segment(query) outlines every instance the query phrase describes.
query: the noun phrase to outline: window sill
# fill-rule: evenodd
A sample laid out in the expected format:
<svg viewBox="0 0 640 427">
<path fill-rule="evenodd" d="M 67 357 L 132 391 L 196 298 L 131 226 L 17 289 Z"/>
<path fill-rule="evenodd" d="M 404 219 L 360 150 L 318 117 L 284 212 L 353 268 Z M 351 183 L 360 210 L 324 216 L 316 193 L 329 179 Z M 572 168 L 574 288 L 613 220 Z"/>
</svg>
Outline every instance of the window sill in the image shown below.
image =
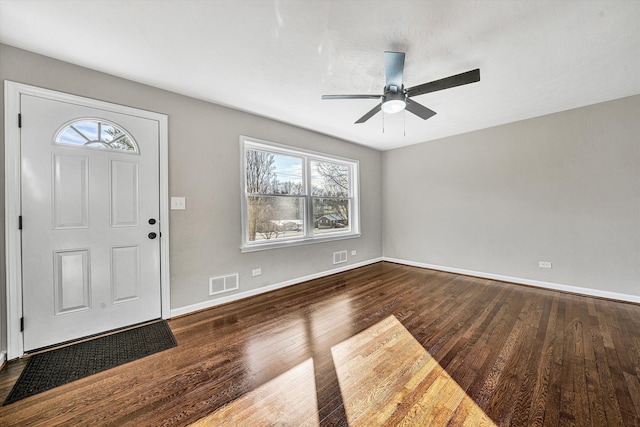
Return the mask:
<svg viewBox="0 0 640 427">
<path fill-rule="evenodd" d="M 303 245 L 314 244 L 347 239 L 359 238 L 362 234 L 358 233 L 352 233 L 350 234 L 338 235 L 312 238 L 288 241 L 277 242 L 265 244 L 243 245 L 240 249 L 242 253 L 261 251 L 265 250 L 285 248 L 290 247 Z"/>
</svg>

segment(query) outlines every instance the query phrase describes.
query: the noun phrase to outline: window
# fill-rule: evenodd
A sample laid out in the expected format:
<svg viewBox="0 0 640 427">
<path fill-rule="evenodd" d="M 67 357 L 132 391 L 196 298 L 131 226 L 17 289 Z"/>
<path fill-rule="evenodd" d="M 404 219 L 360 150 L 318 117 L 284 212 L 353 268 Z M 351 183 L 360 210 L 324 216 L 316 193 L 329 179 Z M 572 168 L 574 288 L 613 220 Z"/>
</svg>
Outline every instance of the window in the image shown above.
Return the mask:
<svg viewBox="0 0 640 427">
<path fill-rule="evenodd" d="M 357 189 L 358 161 L 321 154 L 241 136 L 243 194 L 242 201 L 243 251 L 248 251 L 359 236 L 359 222 Z"/>
<path fill-rule="evenodd" d="M 117 125 L 103 120 L 95 119 L 81 119 L 69 123 L 61 128 L 57 133 L 54 140 L 56 144 L 61 144 L 92 148 L 104 149 L 120 151 L 137 154 L 139 152 L 137 144 L 129 134 Z"/>
</svg>

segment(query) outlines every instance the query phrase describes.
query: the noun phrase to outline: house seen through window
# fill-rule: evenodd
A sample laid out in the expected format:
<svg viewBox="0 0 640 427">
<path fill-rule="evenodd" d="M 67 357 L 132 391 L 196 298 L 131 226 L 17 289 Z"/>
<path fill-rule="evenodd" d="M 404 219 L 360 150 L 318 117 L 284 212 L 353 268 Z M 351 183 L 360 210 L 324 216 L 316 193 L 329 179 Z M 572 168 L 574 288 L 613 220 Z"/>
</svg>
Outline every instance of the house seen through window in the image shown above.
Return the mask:
<svg viewBox="0 0 640 427">
<path fill-rule="evenodd" d="M 306 151 L 242 137 L 244 195 L 242 200 L 243 218 L 243 250 L 249 250 L 349 237 L 359 236 L 357 186 L 358 163 L 352 160 Z"/>
</svg>

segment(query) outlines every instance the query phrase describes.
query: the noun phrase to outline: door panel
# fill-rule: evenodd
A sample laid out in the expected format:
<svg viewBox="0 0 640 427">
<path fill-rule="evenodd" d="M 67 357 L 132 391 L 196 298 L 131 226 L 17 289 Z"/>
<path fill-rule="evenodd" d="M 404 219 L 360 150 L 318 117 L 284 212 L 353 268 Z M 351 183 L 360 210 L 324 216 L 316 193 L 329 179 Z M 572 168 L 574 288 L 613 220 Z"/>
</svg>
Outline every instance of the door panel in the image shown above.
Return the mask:
<svg viewBox="0 0 640 427">
<path fill-rule="evenodd" d="M 138 162 L 133 162 L 112 160 L 110 165 L 111 185 L 110 191 L 111 195 L 111 227 L 117 227 L 138 226 L 139 210 L 138 169 Z"/>
<path fill-rule="evenodd" d="M 126 247 L 118 247 L 112 248 L 112 252 L 111 261 L 112 259 L 111 271 L 113 294 L 112 303 L 120 303 L 140 298 L 140 255 L 138 246 L 128 246 Z"/>
<path fill-rule="evenodd" d="M 54 251 L 54 275 L 53 279 L 55 296 L 55 315 L 90 309 L 90 274 L 89 270 L 90 262 L 89 250 L 66 251 Z"/>
<path fill-rule="evenodd" d="M 149 224 L 147 219 L 159 217 L 159 124 L 155 120 L 22 94 L 20 103 L 24 126 L 21 130 L 23 287 L 24 347 L 26 351 L 161 317 L 160 256 L 160 239 L 149 239 L 149 232 L 159 233 L 159 223 Z M 80 132 L 69 128 L 80 144 L 54 143 L 66 125 L 80 119 L 98 122 L 96 135 L 111 132 L 110 138 L 119 138 L 111 124 L 123 129 L 137 146 L 136 150 L 109 149 L 108 144 L 86 138 L 86 146 Z"/>
<path fill-rule="evenodd" d="M 53 211 L 54 213 L 53 224 L 54 229 L 88 228 L 88 193 L 89 188 L 88 177 L 88 157 L 53 154 L 53 172 L 52 176 L 53 188 Z"/>
</svg>

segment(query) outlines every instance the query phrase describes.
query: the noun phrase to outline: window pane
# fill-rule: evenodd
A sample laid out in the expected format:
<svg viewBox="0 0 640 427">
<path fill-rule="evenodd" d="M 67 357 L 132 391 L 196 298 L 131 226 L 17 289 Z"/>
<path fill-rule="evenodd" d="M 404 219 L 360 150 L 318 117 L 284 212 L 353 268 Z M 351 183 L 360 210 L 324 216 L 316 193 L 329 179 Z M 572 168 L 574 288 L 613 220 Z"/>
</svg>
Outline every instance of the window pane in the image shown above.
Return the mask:
<svg viewBox="0 0 640 427">
<path fill-rule="evenodd" d="M 112 126 L 108 124 L 103 123 L 101 127 L 101 132 L 100 139 L 101 141 L 110 142 L 119 136 L 124 135 L 121 130 Z"/>
<path fill-rule="evenodd" d="M 248 241 L 261 241 L 283 239 L 304 236 L 304 197 L 255 196 L 247 196 Z"/>
<path fill-rule="evenodd" d="M 349 166 L 342 164 L 320 161 L 311 161 L 312 196 L 339 197 L 349 197 L 350 193 L 350 170 Z"/>
<path fill-rule="evenodd" d="M 136 151 L 136 148 L 132 141 L 125 135 L 126 136 L 122 136 L 109 144 L 110 148 L 115 150 L 130 151 Z"/>
<path fill-rule="evenodd" d="M 246 179 L 247 193 L 274 194 L 301 195 L 305 193 L 302 175 L 302 166 L 303 162 L 302 158 L 275 153 L 253 150 L 247 150 L 246 155 Z"/>
<path fill-rule="evenodd" d="M 80 121 L 78 122 L 74 122 L 71 126 L 83 135 L 90 141 L 98 141 L 98 123 L 93 121 Z"/>
<path fill-rule="evenodd" d="M 70 127 L 67 127 L 58 137 L 57 142 L 67 144 L 82 145 L 86 143 L 87 139 L 83 138 L 78 132 Z"/>
<path fill-rule="evenodd" d="M 349 199 L 339 199 L 313 198 L 314 228 L 314 234 L 336 232 L 350 231 L 349 214 Z"/>
<path fill-rule="evenodd" d="M 107 143 L 110 148 L 115 150 L 130 151 L 136 151 L 136 148 L 134 144 L 126 134 L 120 129 L 114 126 L 102 122 L 101 131 L 101 140 Z"/>
</svg>

